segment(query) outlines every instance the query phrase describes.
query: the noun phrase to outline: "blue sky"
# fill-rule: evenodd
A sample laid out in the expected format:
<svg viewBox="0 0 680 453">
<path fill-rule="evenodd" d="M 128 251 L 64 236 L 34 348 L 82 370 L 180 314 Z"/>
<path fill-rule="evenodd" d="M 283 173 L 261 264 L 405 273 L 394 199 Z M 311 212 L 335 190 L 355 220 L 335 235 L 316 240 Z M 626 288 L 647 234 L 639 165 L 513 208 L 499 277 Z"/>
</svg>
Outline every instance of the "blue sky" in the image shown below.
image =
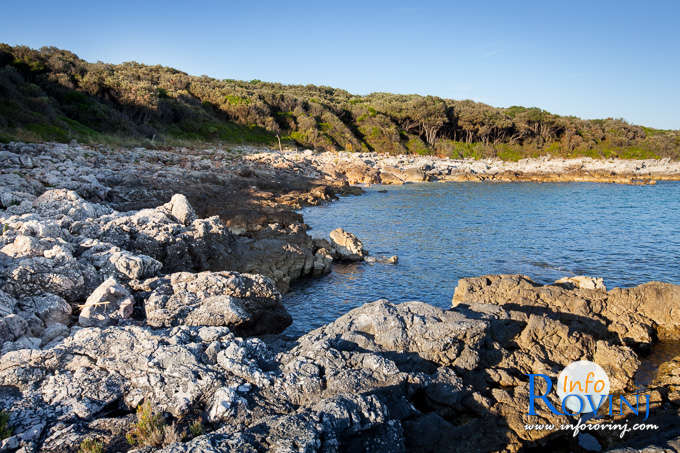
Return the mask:
<svg viewBox="0 0 680 453">
<path fill-rule="evenodd" d="M 363 95 L 375 91 L 427 94 L 456 99 L 471 99 L 497 106 L 537 106 L 552 112 L 586 117 L 622 117 L 631 122 L 661 128 L 680 129 L 680 32 L 680 1 L 637 2 L 600 0 L 593 2 L 542 2 L 445 1 L 395 2 L 221 1 L 188 2 L 147 0 L 106 2 L 84 1 L 3 0 L 0 42 L 38 47 L 51 45 L 71 50 L 86 60 L 112 62 L 132 61 L 172 66 L 192 74 L 226 78 L 330 85 Z"/>
</svg>

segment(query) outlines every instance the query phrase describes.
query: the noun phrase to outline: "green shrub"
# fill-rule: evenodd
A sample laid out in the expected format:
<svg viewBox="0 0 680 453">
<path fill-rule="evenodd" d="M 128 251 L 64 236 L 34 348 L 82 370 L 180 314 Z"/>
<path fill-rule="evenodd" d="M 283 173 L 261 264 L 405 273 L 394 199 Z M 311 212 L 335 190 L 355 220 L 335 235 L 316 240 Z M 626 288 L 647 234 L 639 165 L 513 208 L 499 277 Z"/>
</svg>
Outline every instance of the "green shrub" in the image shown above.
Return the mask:
<svg viewBox="0 0 680 453">
<path fill-rule="evenodd" d="M 506 161 L 513 161 L 515 162 L 527 156 L 519 145 L 499 145 L 496 150 L 497 156 L 500 159 Z"/>
<path fill-rule="evenodd" d="M 301 144 L 303 144 L 307 143 L 307 138 L 305 133 L 304 132 L 296 131 L 291 131 L 289 138 Z"/>
<path fill-rule="evenodd" d="M 131 446 L 140 447 L 144 446 L 159 447 L 182 441 L 186 438 L 186 432 L 180 430 L 176 422 L 168 425 L 163 417 L 154 411 L 149 401 L 147 400 L 137 408 L 137 421 L 126 435 L 126 439 Z"/>
<path fill-rule="evenodd" d="M 96 439 L 92 438 L 87 438 L 81 442 L 79 448 L 78 453 L 104 453 L 104 446 L 102 442 Z"/>
<path fill-rule="evenodd" d="M 53 125 L 47 124 L 43 124 L 35 123 L 26 125 L 26 129 L 38 135 L 41 139 L 45 140 L 54 141 L 65 143 L 70 141 L 69 134 L 63 129 Z"/>
<path fill-rule="evenodd" d="M 205 433 L 205 429 L 201 421 L 202 420 L 195 420 L 189 427 L 189 431 L 191 435 L 191 437 L 196 437 Z"/>
<path fill-rule="evenodd" d="M 164 438 L 164 429 L 166 424 L 162 416 L 154 412 L 149 401 L 147 400 L 137 408 L 137 421 L 126 435 L 126 439 L 131 446 L 148 446 L 157 447 L 162 446 Z"/>
<path fill-rule="evenodd" d="M 9 414 L 4 411 L 0 411 L 0 440 L 2 440 L 11 437 L 13 434 L 13 428 L 10 427 L 9 422 Z"/>
<path fill-rule="evenodd" d="M 0 64 L 0 140 L 65 141 L 75 138 L 86 143 L 104 142 L 119 145 L 193 145 L 206 142 L 274 144 L 276 133 L 306 145 L 328 150 L 337 149 L 350 142 L 358 149 L 392 153 L 431 153 L 433 147 L 441 155 L 477 158 L 497 156 L 504 159 L 515 160 L 524 156 L 546 155 L 638 158 L 651 157 L 680 158 L 680 132 L 632 125 L 621 119 L 584 120 L 571 116 L 554 115 L 541 109 L 517 106 L 498 108 L 468 100 L 443 99 L 431 96 L 377 93 L 361 96 L 330 87 L 309 85 L 286 85 L 255 80 L 249 82 L 189 75 L 171 68 L 134 63 L 112 64 L 86 62 L 70 52 L 50 47 L 35 50 L 22 46 L 1 45 Z M 427 143 L 422 147 L 417 140 L 409 145 L 410 134 Z"/>
</svg>

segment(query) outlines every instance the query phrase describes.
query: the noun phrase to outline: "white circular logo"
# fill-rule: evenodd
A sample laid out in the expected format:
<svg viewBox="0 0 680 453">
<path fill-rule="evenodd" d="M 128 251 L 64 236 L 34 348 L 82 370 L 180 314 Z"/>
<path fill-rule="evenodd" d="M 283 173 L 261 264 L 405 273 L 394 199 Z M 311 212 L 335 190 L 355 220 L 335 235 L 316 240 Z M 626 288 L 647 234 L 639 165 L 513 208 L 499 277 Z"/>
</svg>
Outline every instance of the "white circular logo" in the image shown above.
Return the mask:
<svg viewBox="0 0 680 453">
<path fill-rule="evenodd" d="M 559 374 L 557 382 L 557 393 L 564 409 L 575 415 L 579 413 L 583 413 L 596 412 L 599 407 L 607 398 L 610 388 L 610 383 L 607 375 L 603 368 L 593 362 L 585 360 L 572 362 Z"/>
</svg>

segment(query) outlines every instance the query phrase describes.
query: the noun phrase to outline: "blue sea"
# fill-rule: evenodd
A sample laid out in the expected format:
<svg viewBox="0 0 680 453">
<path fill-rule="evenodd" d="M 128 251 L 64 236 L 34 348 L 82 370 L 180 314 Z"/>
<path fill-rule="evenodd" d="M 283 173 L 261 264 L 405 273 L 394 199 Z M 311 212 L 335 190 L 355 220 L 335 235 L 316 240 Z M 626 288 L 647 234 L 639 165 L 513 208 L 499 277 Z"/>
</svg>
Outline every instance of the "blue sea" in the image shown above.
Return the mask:
<svg viewBox="0 0 680 453">
<path fill-rule="evenodd" d="M 399 255 L 399 264 L 366 264 L 334 265 L 331 275 L 297 282 L 283 300 L 295 321 L 285 334 L 296 336 L 334 320 L 354 307 L 382 298 L 395 302 L 418 300 L 448 308 L 459 278 L 500 273 L 522 273 L 541 283 L 551 282 L 564 276 L 581 275 L 603 277 L 608 288 L 619 286 L 627 287 L 654 280 L 680 284 L 680 182 L 662 182 L 649 186 L 583 183 L 411 183 L 401 186 L 372 186 L 363 195 L 347 197 L 326 205 L 307 208 L 301 211 L 313 237 L 327 237 L 331 230 L 340 227 L 357 235 L 373 256 Z"/>
</svg>

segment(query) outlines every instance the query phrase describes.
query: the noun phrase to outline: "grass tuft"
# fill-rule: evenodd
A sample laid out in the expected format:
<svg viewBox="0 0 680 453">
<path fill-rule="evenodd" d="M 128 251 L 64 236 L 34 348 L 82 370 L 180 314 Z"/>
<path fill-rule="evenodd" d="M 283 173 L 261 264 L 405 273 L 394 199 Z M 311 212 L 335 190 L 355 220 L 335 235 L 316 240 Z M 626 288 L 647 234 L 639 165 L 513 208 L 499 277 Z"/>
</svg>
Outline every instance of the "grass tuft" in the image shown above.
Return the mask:
<svg viewBox="0 0 680 453">
<path fill-rule="evenodd" d="M 3 440 L 12 436 L 13 434 L 13 428 L 10 427 L 9 422 L 9 414 L 3 410 L 4 411 L 0 411 L 0 440 Z"/>
<path fill-rule="evenodd" d="M 87 438 L 81 442 L 79 448 L 78 453 L 104 453 L 104 447 L 103 443 L 99 440 L 92 438 Z"/>
<path fill-rule="evenodd" d="M 165 421 L 161 415 L 154 412 L 152 407 L 150 401 L 146 400 L 137 408 L 137 421 L 126 435 L 126 439 L 131 446 L 146 446 L 157 447 L 162 446 L 164 438 L 164 429 L 166 425 Z"/>
</svg>

